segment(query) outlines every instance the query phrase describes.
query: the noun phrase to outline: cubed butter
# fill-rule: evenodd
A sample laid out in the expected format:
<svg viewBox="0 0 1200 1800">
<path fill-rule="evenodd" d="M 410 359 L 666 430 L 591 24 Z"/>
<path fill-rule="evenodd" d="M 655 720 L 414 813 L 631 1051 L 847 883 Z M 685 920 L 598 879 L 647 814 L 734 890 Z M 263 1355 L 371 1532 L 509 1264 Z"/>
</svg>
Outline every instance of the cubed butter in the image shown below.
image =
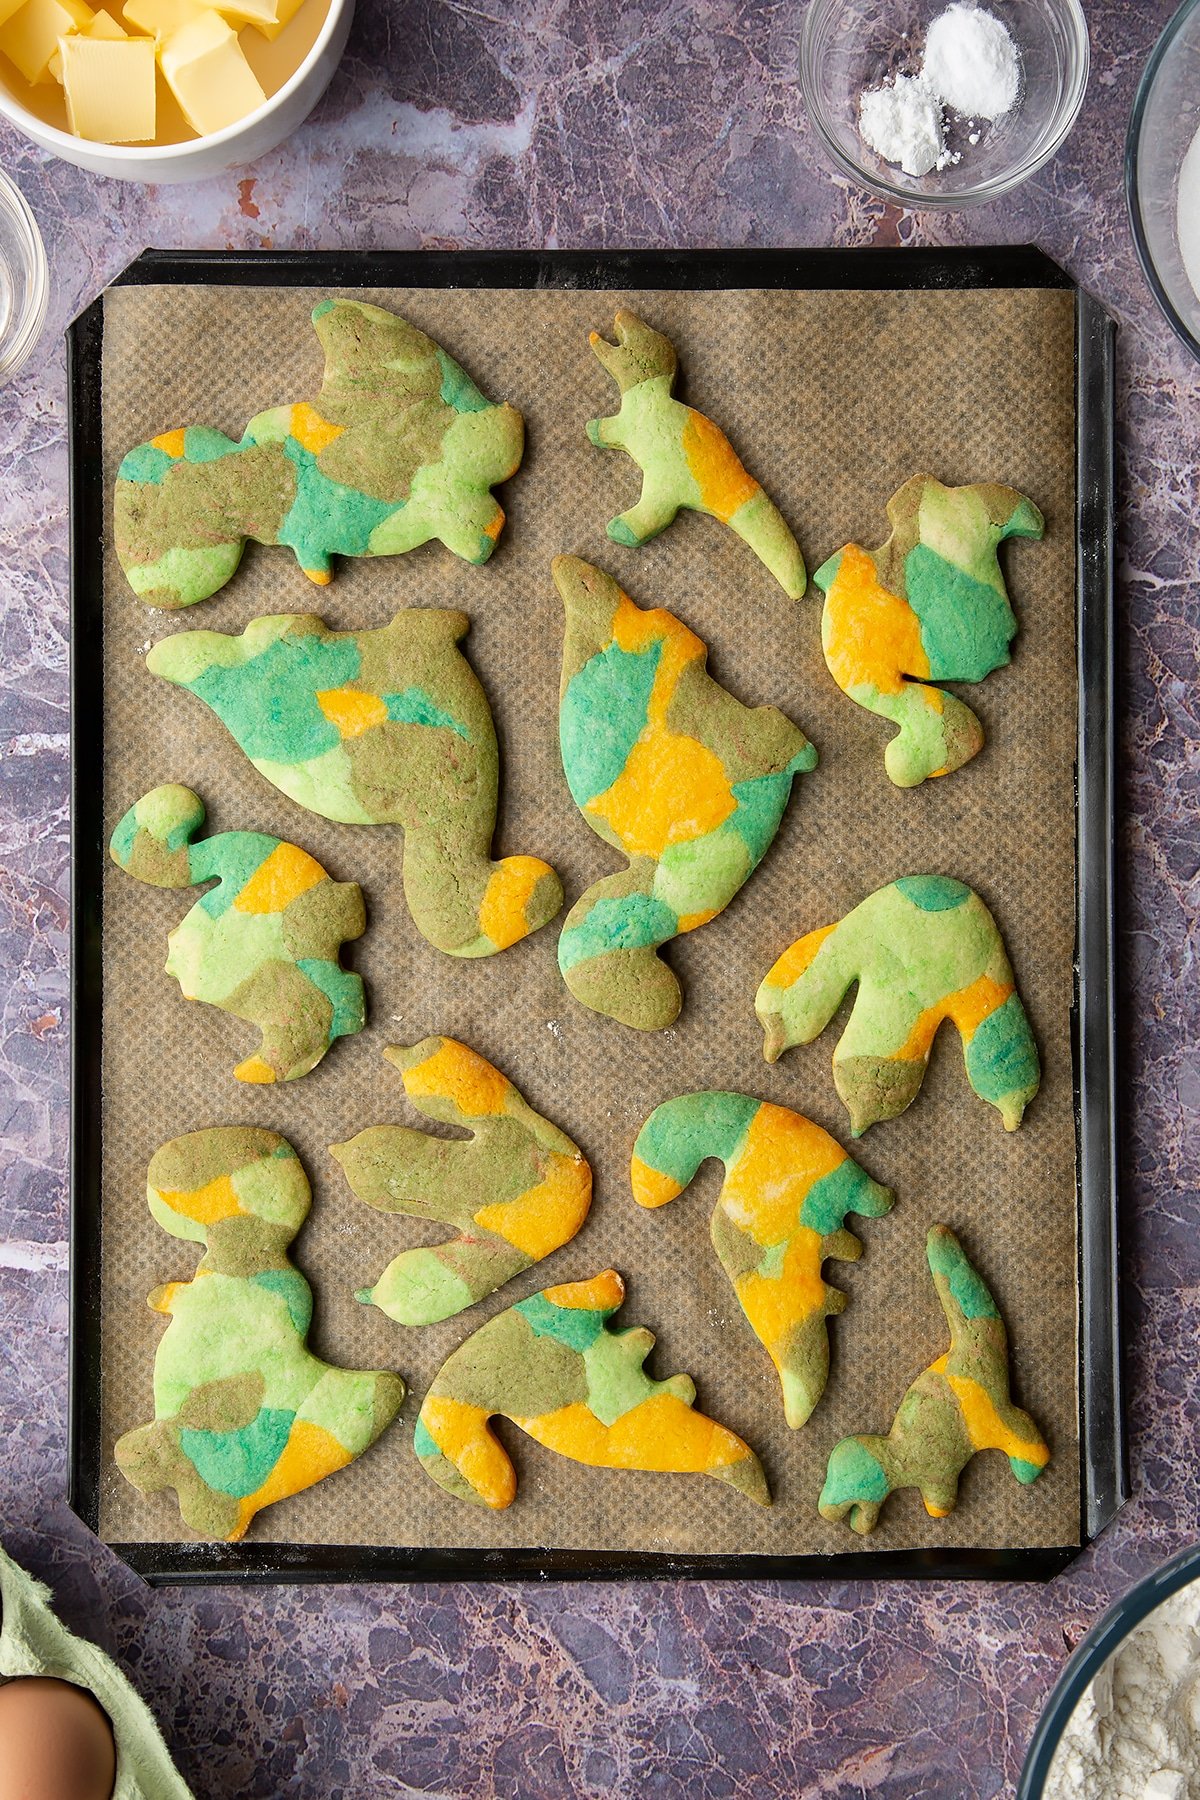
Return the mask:
<svg viewBox="0 0 1200 1800">
<path fill-rule="evenodd" d="M 210 11 L 184 25 L 159 45 L 159 59 L 163 74 L 191 127 L 201 135 L 209 135 L 241 120 L 264 103 L 265 93 L 247 62 L 235 31 L 216 12 Z"/>
<path fill-rule="evenodd" d="M 102 8 L 98 8 L 93 19 L 84 29 L 82 35 L 97 39 L 114 41 L 126 39 L 128 35 L 112 14 Z M 59 46 L 48 65 L 51 76 L 61 85 L 63 80 L 61 46 L 64 40 L 60 37 Z"/>
<path fill-rule="evenodd" d="M 27 0 L 0 29 L 0 47 L 30 84 L 37 84 L 54 80 L 49 67 L 59 48 L 59 39 L 84 29 L 93 21 L 93 10 L 82 0 Z"/>
<path fill-rule="evenodd" d="M 238 25 L 251 24 L 267 39 L 274 39 L 298 12 L 304 0 L 209 0 L 210 4 L 228 20 Z"/>
<path fill-rule="evenodd" d="M 150 37 L 112 39 L 80 34 L 63 38 L 61 44 L 64 87 L 69 127 L 76 136 L 106 143 L 145 142 L 154 139 L 156 123 L 155 87 L 156 71 L 155 44 Z"/>
<path fill-rule="evenodd" d="M 0 0 L 0 29 L 11 16 L 24 4 L 26 0 Z"/>
<path fill-rule="evenodd" d="M 211 12 L 212 8 L 205 4 L 205 0 L 126 0 L 123 10 L 123 17 L 126 24 L 159 40 L 160 44 L 188 23 Z"/>
</svg>

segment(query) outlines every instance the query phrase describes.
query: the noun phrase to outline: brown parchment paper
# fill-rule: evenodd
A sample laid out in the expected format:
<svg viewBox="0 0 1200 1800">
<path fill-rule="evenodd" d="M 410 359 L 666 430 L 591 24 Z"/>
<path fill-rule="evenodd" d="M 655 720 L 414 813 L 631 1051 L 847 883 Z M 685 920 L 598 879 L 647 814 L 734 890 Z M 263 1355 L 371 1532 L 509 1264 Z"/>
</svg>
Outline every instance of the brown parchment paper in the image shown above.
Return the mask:
<svg viewBox="0 0 1200 1800">
<path fill-rule="evenodd" d="M 244 1122 L 276 1128 L 295 1144 L 313 1181 L 314 1209 L 292 1252 L 316 1293 L 313 1347 L 336 1364 L 398 1369 L 411 1389 L 400 1419 L 366 1458 L 254 1521 L 256 1540 L 401 1546 L 546 1546 L 684 1552 L 797 1553 L 914 1546 L 1054 1546 L 1079 1542 L 1074 1128 L 1069 1020 L 1073 957 L 1074 505 L 1073 297 L 1069 292 L 477 292 L 416 289 L 364 295 L 406 314 L 527 420 L 527 459 L 501 494 L 510 519 L 493 560 L 477 571 L 435 545 L 400 558 L 340 562 L 332 587 L 314 588 L 286 549 L 249 546 L 240 573 L 217 599 L 173 617 L 140 606 L 109 550 L 105 586 L 105 790 L 107 829 L 153 784 L 186 781 L 205 799 L 211 831 L 254 828 L 295 840 L 367 895 L 368 935 L 344 953 L 367 981 L 370 1025 L 306 1078 L 279 1088 L 244 1087 L 231 1074 L 254 1034 L 213 1008 L 185 1003 L 163 968 L 166 936 L 197 895 L 150 890 L 109 867 L 104 876 L 103 1536 L 111 1542 L 186 1538 L 171 1494 L 145 1500 L 115 1470 L 113 1438 L 152 1416 L 151 1369 L 163 1322 L 145 1306 L 154 1285 L 193 1274 L 197 1252 L 156 1228 L 144 1204 L 145 1165 L 162 1141 L 203 1126 Z M 503 750 L 499 850 L 545 855 L 561 871 L 570 903 L 617 859 L 585 826 L 568 796 L 556 749 L 561 609 L 547 566 L 556 551 L 580 553 L 611 571 L 639 603 L 673 608 L 709 643 L 712 673 L 747 703 L 777 703 L 820 747 L 820 768 L 799 780 L 775 847 L 724 916 L 668 949 L 687 996 L 676 1027 L 644 1036 L 592 1015 L 569 997 L 555 967 L 557 924 L 496 958 L 465 963 L 439 954 L 414 929 L 401 897 L 399 832 L 325 823 L 268 786 L 201 702 L 144 669 L 148 643 L 176 629 L 240 630 L 259 613 L 315 610 L 337 629 L 383 624 L 401 604 L 461 606 L 473 619 L 466 649 L 489 694 Z M 930 870 L 961 878 L 982 892 L 1003 929 L 1043 1054 L 1044 1086 L 1016 1135 L 969 1092 L 953 1028 L 942 1031 L 921 1097 L 900 1120 L 872 1128 L 854 1154 L 899 1196 L 888 1219 L 851 1221 L 867 1247 L 858 1265 L 828 1265 L 851 1304 L 832 1324 L 833 1370 L 825 1398 L 804 1430 L 787 1430 L 774 1371 L 743 1318 L 707 1238 L 718 1164 L 668 1209 L 645 1213 L 632 1202 L 626 1171 L 636 1129 L 663 1097 L 707 1086 L 746 1090 L 803 1111 L 850 1145 L 829 1065 L 839 1025 L 769 1069 L 752 1007 L 757 984 L 784 946 L 899 875 Z M 913 472 L 1009 482 L 1036 499 L 1048 518 L 1046 541 L 1006 546 L 1008 580 L 1021 625 L 1013 665 L 967 693 L 987 731 L 986 750 L 960 774 L 902 793 L 884 775 L 885 726 L 840 695 L 821 660 L 819 592 L 793 605 L 749 551 L 714 520 L 687 514 L 640 552 L 613 546 L 603 528 L 639 491 L 635 465 L 586 442 L 584 420 L 616 409 L 616 389 L 589 352 L 588 328 L 609 328 L 617 304 L 631 304 L 678 343 L 684 397 L 720 422 L 796 528 L 811 570 L 846 541 L 882 542 L 886 498 Z M 708 1478 L 583 1470 L 500 1425 L 520 1473 L 517 1502 L 500 1515 L 453 1500 L 425 1477 L 410 1448 L 420 1398 L 445 1356 L 490 1315 L 539 1289 L 611 1266 L 629 1283 L 619 1323 L 657 1332 L 653 1373 L 691 1372 L 702 1408 L 742 1434 L 761 1454 L 776 1500 L 764 1510 Z M 326 1147 L 375 1122 L 420 1124 L 380 1049 L 435 1033 L 459 1036 L 491 1058 L 586 1150 L 596 1175 L 593 1211 L 576 1240 L 464 1316 L 409 1332 L 353 1298 L 401 1247 L 437 1239 L 438 1227 L 377 1215 L 350 1194 Z M 922 1247 L 931 1221 L 952 1223 L 997 1294 L 1013 1340 L 1014 1387 L 1054 1447 L 1047 1474 L 1021 1489 L 997 1452 L 971 1463 L 953 1516 L 931 1522 L 912 1491 L 893 1498 L 869 1540 L 822 1522 L 815 1508 L 829 1448 L 847 1432 L 886 1430 L 908 1383 L 947 1343 Z M 321 363 L 308 315 L 317 290 L 139 286 L 105 296 L 104 374 L 105 484 L 130 446 L 174 425 L 204 421 L 234 436 L 264 406 L 316 395 Z"/>
</svg>

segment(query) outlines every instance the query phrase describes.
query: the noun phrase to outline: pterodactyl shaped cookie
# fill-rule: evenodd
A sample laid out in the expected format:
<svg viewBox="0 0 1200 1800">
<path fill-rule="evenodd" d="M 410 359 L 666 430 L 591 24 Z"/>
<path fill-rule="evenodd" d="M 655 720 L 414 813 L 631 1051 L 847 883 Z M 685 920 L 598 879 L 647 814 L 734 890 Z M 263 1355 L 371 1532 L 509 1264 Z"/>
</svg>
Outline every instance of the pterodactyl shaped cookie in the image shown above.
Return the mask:
<svg viewBox="0 0 1200 1800">
<path fill-rule="evenodd" d="M 133 589 L 148 604 L 162 608 L 187 607 L 216 593 L 236 572 L 247 539 L 290 546 L 306 575 L 321 585 L 331 580 L 334 555 L 373 556 L 402 553 L 436 538 L 468 563 L 483 563 L 493 550 L 506 516 L 490 490 L 517 471 L 523 451 L 523 418 L 510 405 L 494 405 L 441 347 L 398 315 L 356 300 L 334 297 L 320 301 L 311 315 L 325 358 L 324 378 L 316 402 L 276 406 L 251 419 L 239 443 L 204 425 L 170 429 L 127 453 L 119 467 L 114 502 L 114 539 L 118 557 Z"/>
<path fill-rule="evenodd" d="M 406 1388 L 394 1373 L 337 1369 L 313 1355 L 306 1343 L 312 1311 L 311 1289 L 286 1252 L 309 1212 L 311 1189 L 292 1145 L 273 1132 L 247 1127 L 203 1129 L 167 1143 L 152 1159 L 148 1173 L 148 1203 L 152 1216 L 170 1235 L 207 1246 L 192 1280 L 170 1282 L 150 1294 L 149 1305 L 170 1319 L 154 1357 L 154 1423 L 126 1432 L 115 1445 L 116 1464 L 144 1494 L 175 1489 L 184 1523 L 207 1538 L 237 1541 L 260 1509 L 300 1491 L 347 1465 L 373 1444 L 399 1411 Z"/>
<path fill-rule="evenodd" d="M 978 753 L 984 741 L 981 723 L 968 705 L 931 683 L 941 681 L 978 682 L 1010 661 L 1009 645 L 1018 630 L 996 554 L 1001 541 L 1011 537 L 1042 538 L 1045 523 L 1036 505 L 1012 488 L 994 484 L 947 487 L 929 475 L 916 475 L 894 494 L 886 509 L 893 531 L 884 545 L 874 553 L 850 543 L 828 560 L 812 578 L 825 595 L 821 632 L 826 662 L 840 689 L 861 706 L 899 727 L 885 750 L 885 769 L 893 783 L 906 788 L 958 769 Z"/>
<path fill-rule="evenodd" d="M 833 1079 L 857 1138 L 872 1124 L 898 1116 L 916 1098 L 924 1078 L 936 1033 L 944 1019 L 951 1018 L 961 1036 L 968 1080 L 975 1093 L 999 1110 L 1006 1130 L 1016 1130 L 1040 1083 L 1040 1059 L 999 930 L 981 898 L 962 883 L 938 875 L 905 877 L 875 892 L 836 924 L 808 933 L 783 953 L 759 987 L 755 1005 L 765 1035 L 764 1056 L 771 1063 L 790 1047 L 811 1042 L 828 1026 L 852 983 L 859 984 L 849 1021 L 833 1053 Z"/>
<path fill-rule="evenodd" d="M 770 1504 L 767 1484 L 758 1459 L 740 1437 L 694 1409 L 695 1385 L 686 1374 L 654 1382 L 642 1367 L 656 1340 L 646 1329 L 609 1330 L 608 1320 L 624 1300 L 624 1283 L 616 1271 L 606 1270 L 590 1280 L 553 1287 L 513 1306 L 484 1325 L 452 1354 L 436 1377 L 421 1407 L 413 1444 L 425 1471 L 451 1494 L 498 1510 L 515 1498 L 517 1483 L 512 1461 L 488 1425 L 493 1416 L 506 1417 L 537 1442 L 577 1463 L 607 1468 L 704 1473 L 729 1484 L 758 1504 Z"/>
<path fill-rule="evenodd" d="M 429 607 L 400 610 L 386 628 L 335 633 L 314 615 L 287 614 L 253 620 L 240 636 L 204 631 L 180 633 L 157 642 L 146 658 L 151 672 L 192 692 L 218 715 L 258 771 L 297 803 L 327 819 L 354 824 L 395 824 L 404 828 L 403 888 L 414 922 L 430 943 L 454 956 L 487 956 L 514 944 L 552 918 L 562 904 L 562 887 L 550 866 L 527 855 L 491 860 L 499 784 L 499 751 L 487 697 L 457 644 L 469 626 L 463 613 Z"/>
<path fill-rule="evenodd" d="M 642 611 L 606 573 L 575 557 L 560 556 L 552 568 L 567 613 L 560 705 L 560 742 L 564 772 L 573 798 L 591 829 L 628 858 L 628 869 L 594 883 L 572 907 L 559 939 L 559 966 L 571 994 L 593 1010 L 643 1030 L 670 1025 L 683 1000 L 678 980 L 656 950 L 676 936 L 706 924 L 727 906 L 763 858 L 781 823 L 796 773 L 813 769 L 818 755 L 801 730 L 772 706 L 746 707 L 706 673 L 707 646 L 666 610 Z"/>
<path fill-rule="evenodd" d="M 469 1130 L 471 1140 L 441 1138 L 400 1126 L 373 1126 L 331 1149 L 355 1195 L 377 1210 L 455 1225 L 459 1235 L 439 1246 L 408 1249 L 394 1258 L 373 1287 L 357 1295 L 399 1323 L 413 1327 L 433 1323 L 461 1312 L 575 1237 L 588 1212 L 592 1187 L 591 1169 L 580 1150 L 564 1133 L 532 1109 L 505 1076 L 477 1052 L 452 1039 L 433 1036 L 409 1048 L 389 1047 L 383 1054 L 401 1074 L 410 1102 L 430 1119 Z"/>
<path fill-rule="evenodd" d="M 738 1093 L 705 1090 L 668 1100 L 651 1112 L 635 1143 L 631 1167 L 632 1193 L 641 1206 L 658 1208 L 686 1189 L 704 1160 L 714 1156 L 725 1164 L 725 1176 L 711 1221 L 712 1242 L 746 1316 L 779 1373 L 787 1422 L 793 1428 L 804 1425 L 821 1397 L 828 1379 L 830 1352 L 826 1319 L 844 1310 L 847 1295 L 823 1281 L 822 1266 L 827 1257 L 850 1262 L 862 1254 L 862 1243 L 845 1225 L 849 1213 L 876 1218 L 891 1209 L 893 1194 L 870 1179 L 825 1131 L 794 1111 Z"/>
<path fill-rule="evenodd" d="M 241 1082 L 266 1083 L 297 1078 L 313 1069 L 336 1038 L 361 1031 L 366 1017 L 361 977 L 340 965 L 340 944 L 358 938 L 365 929 L 365 911 L 359 885 L 333 881 L 318 862 L 298 846 L 261 833 L 227 832 L 194 843 L 206 817 L 203 803 L 190 788 L 169 783 L 150 791 L 127 812 L 112 835 L 109 852 L 120 867 L 143 883 L 178 890 L 217 880 L 169 936 L 166 972 L 176 978 L 185 998 L 204 1001 L 258 1026 L 262 1045 L 233 1071 Z"/>
<path fill-rule="evenodd" d="M 818 1510 L 833 1523 L 847 1517 L 852 1530 L 865 1535 L 874 1529 L 883 1503 L 892 1491 L 918 1487 L 929 1516 L 940 1519 L 955 1508 L 961 1471 L 977 1452 L 992 1449 L 1003 1451 L 1017 1480 L 1026 1485 L 1035 1481 L 1049 1460 L 1049 1450 L 1034 1420 L 1011 1402 L 1007 1332 L 992 1296 L 949 1227 L 937 1224 L 928 1233 L 926 1257 L 950 1331 L 950 1349 L 915 1379 L 903 1399 L 887 1436 L 856 1436 L 841 1440 L 831 1453 Z"/>
<path fill-rule="evenodd" d="M 751 549 L 792 598 L 802 597 L 806 586 L 805 566 L 797 541 L 774 503 L 743 465 L 719 425 L 673 396 L 679 358 L 671 341 L 625 308 L 615 316 L 615 344 L 592 331 L 589 341 L 598 360 L 617 383 L 622 397 L 617 415 L 589 420 L 587 434 L 594 445 L 623 449 L 643 472 L 642 494 L 637 504 L 609 522 L 609 538 L 625 546 L 640 546 L 671 524 L 681 507 L 711 515 L 729 526 Z"/>
</svg>

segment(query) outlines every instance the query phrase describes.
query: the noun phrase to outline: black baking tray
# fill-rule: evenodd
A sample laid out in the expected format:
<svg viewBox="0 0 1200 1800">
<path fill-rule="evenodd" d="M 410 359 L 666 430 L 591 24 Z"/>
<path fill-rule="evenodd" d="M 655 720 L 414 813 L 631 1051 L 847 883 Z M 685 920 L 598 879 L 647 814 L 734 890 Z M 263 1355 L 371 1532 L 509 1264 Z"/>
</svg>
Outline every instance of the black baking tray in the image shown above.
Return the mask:
<svg viewBox="0 0 1200 1800">
<path fill-rule="evenodd" d="M 1100 304 L 1034 246 L 974 249 L 326 252 L 145 251 L 114 285 L 187 284 L 498 288 L 890 289 L 1057 288 L 1076 292 L 1078 753 L 1076 766 L 1077 906 L 1073 1032 L 1079 1213 L 1079 1365 L 1082 1539 L 1094 1539 L 1128 1497 L 1121 1387 L 1117 1207 L 1113 718 L 1112 710 L 1114 323 Z M 101 433 L 102 301 L 98 300 L 68 328 L 71 532 L 72 874 L 71 1334 L 69 1400 L 69 1502 L 84 1524 L 98 1528 L 100 1478 L 101 998 L 103 827 L 101 645 L 105 510 Z M 125 1543 L 110 1547 L 149 1581 L 216 1582 L 418 1580 L 963 1577 L 1018 1580 L 1048 1579 L 1073 1560 L 1078 1548 L 919 1550 L 783 1557 L 522 1549 L 482 1550 L 287 1544 Z"/>
</svg>

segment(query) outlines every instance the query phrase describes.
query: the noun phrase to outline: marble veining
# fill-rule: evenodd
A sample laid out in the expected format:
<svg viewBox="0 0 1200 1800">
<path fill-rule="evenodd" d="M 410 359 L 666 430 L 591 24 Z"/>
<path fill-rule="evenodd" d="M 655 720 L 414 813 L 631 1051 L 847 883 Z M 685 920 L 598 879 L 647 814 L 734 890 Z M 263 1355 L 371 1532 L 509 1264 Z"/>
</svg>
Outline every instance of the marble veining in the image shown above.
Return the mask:
<svg viewBox="0 0 1200 1800">
<path fill-rule="evenodd" d="M 1132 253 L 1120 180 L 1124 132 L 1138 76 L 1172 0 L 1089 0 L 1093 74 L 1081 122 L 1059 157 L 1015 196 L 961 216 L 903 214 L 848 186 L 820 157 L 794 79 L 801 7 L 758 0 L 530 0 L 496 8 L 453 0 L 361 0 L 348 55 L 320 109 L 289 144 L 248 169 L 187 188 L 122 187 L 53 161 L 5 128 L 0 155 L 38 214 L 54 272 L 50 322 L 39 352 L 0 397 L 0 979 L 0 1521 L 9 1549 L 54 1585 L 65 1618 L 113 1652 L 155 1708 L 199 1800 L 363 1800 L 364 1795 L 513 1800 L 831 1796 L 940 1800 L 1011 1795 L 1036 1717 L 1070 1649 L 1112 1598 L 1200 1528 L 1196 1385 L 1200 1370 L 1200 1257 L 1197 1222 L 1200 997 L 1196 977 L 1200 867 L 1200 729 L 1193 571 L 1200 559 L 1200 372 L 1156 313 Z M 1134 1501 L 1095 1547 L 1050 1587 L 974 1584 L 684 1584 L 151 1591 L 87 1535 L 65 1507 L 67 1275 L 67 555 L 64 327 L 144 245 L 330 247 L 927 244 L 1036 241 L 1102 298 L 1119 320 L 1120 583 L 1118 632 L 1125 1309 Z"/>
</svg>

